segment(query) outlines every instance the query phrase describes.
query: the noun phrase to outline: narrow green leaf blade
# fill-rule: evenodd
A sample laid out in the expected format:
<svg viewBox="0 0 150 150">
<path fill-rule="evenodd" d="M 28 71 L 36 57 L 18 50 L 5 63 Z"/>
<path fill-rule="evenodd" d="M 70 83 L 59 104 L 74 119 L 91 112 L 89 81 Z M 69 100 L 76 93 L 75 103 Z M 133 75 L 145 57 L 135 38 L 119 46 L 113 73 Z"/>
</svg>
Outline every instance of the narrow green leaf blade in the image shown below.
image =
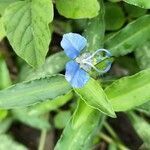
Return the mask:
<svg viewBox="0 0 150 150">
<path fill-rule="evenodd" d="M 105 48 L 110 50 L 112 54 L 112 55 L 116 56 L 125 55 L 128 53 L 132 52 L 134 50 L 143 43 L 147 40 L 148 40 L 150 31 L 150 15 L 146 15 L 142 17 L 141 17 L 134 21 L 130 23 L 124 28 L 122 29 L 118 32 L 109 38 L 105 41 Z M 143 37 L 145 38 L 142 38 Z"/>
<path fill-rule="evenodd" d="M 87 40 L 87 46 L 86 51 L 93 52 L 94 52 L 99 49 L 103 47 L 104 43 L 105 27 L 104 14 L 105 16 L 105 10 L 103 2 L 100 0 L 100 4 L 101 8 L 98 16 L 94 18 L 88 20 L 87 26 L 86 27 L 84 31 L 84 33 L 83 33 Z"/>
<path fill-rule="evenodd" d="M 71 91 L 65 94 L 66 95 L 59 96 L 55 99 L 51 100 L 48 100 L 42 103 L 37 104 L 29 108 L 28 109 L 28 114 L 32 115 L 36 115 L 36 116 L 47 113 L 51 111 L 57 110 L 58 108 L 66 104 L 73 96 L 73 92 Z"/>
<path fill-rule="evenodd" d="M 69 122 L 65 128 L 61 137 L 57 143 L 55 147 L 55 150 L 77 150 L 81 149 L 83 150 L 87 150 L 87 144 L 88 146 L 90 142 L 91 144 L 91 140 L 95 134 L 97 130 L 98 129 L 99 129 L 103 122 L 105 118 L 104 115 L 102 115 L 96 110 L 92 108 L 87 105 L 81 100 L 80 99 L 79 104 L 72 118 Z"/>
<path fill-rule="evenodd" d="M 19 77 L 19 81 L 39 79 L 37 78 L 43 78 L 47 76 L 47 75 L 51 75 L 56 74 L 63 70 L 65 67 L 65 65 L 69 59 L 65 54 L 64 52 L 59 52 L 57 53 L 52 55 L 47 58 L 44 64 L 40 67 L 36 69 L 34 69 L 27 65 L 23 68 L 22 69 Z"/>
<path fill-rule="evenodd" d="M 82 99 L 86 102 L 85 103 L 94 108 L 97 109 L 107 115 L 112 116 L 110 117 L 115 117 L 115 114 L 110 103 L 109 102 L 107 97 L 104 92 L 102 88 L 99 84 L 98 82 L 91 78 L 86 85 L 82 88 L 78 89 L 74 89 L 75 91 L 80 97 Z"/>
<path fill-rule="evenodd" d="M 52 1 L 50 0 L 32 0 L 30 1 L 21 1 L 14 3 L 7 8 L 3 17 L 7 36 L 10 42 L 10 43 L 17 54 L 18 55 L 22 58 L 29 64 L 34 67 L 35 67 L 39 66 L 43 64 L 48 50 L 50 39 L 50 34 L 49 23 L 52 21 L 53 17 L 53 8 Z"/>
<path fill-rule="evenodd" d="M 132 76 L 122 78 L 116 81 L 109 86 L 105 89 L 106 94 L 112 105 L 114 110 L 117 111 L 124 111 L 128 110 L 145 103 L 146 102 L 150 99 L 150 93 L 148 89 L 150 89 L 150 69 L 149 69 L 142 71 Z"/>
<path fill-rule="evenodd" d="M 62 75 L 57 75 L 55 76 L 49 77 L 35 80 L 28 82 L 20 83 L 10 87 L 10 88 L 0 91 L 0 107 L 2 108 L 11 109 L 9 108 L 23 107 L 35 104 L 39 102 L 41 102 L 48 99 L 53 99 L 59 96 L 66 94 L 71 88 L 69 84 Z"/>
<path fill-rule="evenodd" d="M 148 0 L 123 0 L 128 3 L 142 8 L 149 9 L 150 9 L 150 1 Z"/>
<path fill-rule="evenodd" d="M 97 0 L 81 0 L 83 1 L 79 0 L 57 0 L 56 3 L 56 8 L 57 8 L 59 13 L 64 16 L 68 18 L 78 19 L 83 18 L 90 18 L 94 17 L 98 15 L 98 12 L 100 8 L 99 4 Z"/>
<path fill-rule="evenodd" d="M 136 49 L 135 54 L 136 59 L 139 66 L 141 70 L 145 69 L 150 68 L 150 40 L 146 41 L 148 42 L 142 43 L 144 44 L 140 47 Z M 145 112 L 146 114 L 150 114 L 150 98 L 149 101 L 138 107 L 139 110 Z"/>
<path fill-rule="evenodd" d="M 148 40 L 148 41 L 143 43 L 142 46 L 138 47 L 135 51 L 135 54 L 137 62 L 141 70 L 145 69 L 150 68 L 150 40 Z"/>
<path fill-rule="evenodd" d="M 15 119 L 27 125 L 40 130 L 45 130 L 43 129 L 49 130 L 51 126 L 50 125 L 50 124 L 46 118 L 42 116 L 33 116 L 28 114 L 25 109 L 14 109 L 12 112 L 14 119 Z"/>
</svg>

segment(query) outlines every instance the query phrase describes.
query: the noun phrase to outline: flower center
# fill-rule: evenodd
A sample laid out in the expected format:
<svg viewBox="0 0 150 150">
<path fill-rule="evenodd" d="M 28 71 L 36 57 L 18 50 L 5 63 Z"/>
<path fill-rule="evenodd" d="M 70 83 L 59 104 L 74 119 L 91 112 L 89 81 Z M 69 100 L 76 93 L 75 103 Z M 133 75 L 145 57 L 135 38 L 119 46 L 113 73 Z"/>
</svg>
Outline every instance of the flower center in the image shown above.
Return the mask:
<svg viewBox="0 0 150 150">
<path fill-rule="evenodd" d="M 93 53 L 84 53 L 79 56 L 74 60 L 78 63 L 79 63 L 81 68 L 88 72 L 88 71 L 92 70 L 90 69 L 92 68 L 98 72 L 99 73 L 103 73 L 107 72 L 110 68 L 112 63 L 108 61 L 107 62 L 107 67 L 103 70 L 101 70 L 95 67 L 95 65 L 101 62 L 106 59 L 111 57 L 111 53 L 107 50 L 103 49 L 100 49 L 98 50 Z"/>
<path fill-rule="evenodd" d="M 92 66 L 91 66 L 93 63 L 93 58 L 91 57 L 91 53 L 84 53 L 75 59 L 77 63 L 79 63 L 81 68 L 88 72 L 89 71 L 91 70 Z"/>
</svg>

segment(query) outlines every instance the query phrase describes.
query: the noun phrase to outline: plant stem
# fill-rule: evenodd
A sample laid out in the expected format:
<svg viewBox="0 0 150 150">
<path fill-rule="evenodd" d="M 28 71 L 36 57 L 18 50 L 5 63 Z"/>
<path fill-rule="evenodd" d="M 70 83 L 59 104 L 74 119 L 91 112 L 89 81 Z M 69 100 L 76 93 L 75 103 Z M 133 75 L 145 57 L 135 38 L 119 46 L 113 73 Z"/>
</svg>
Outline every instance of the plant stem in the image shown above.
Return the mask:
<svg viewBox="0 0 150 150">
<path fill-rule="evenodd" d="M 106 122 L 105 122 L 104 126 L 106 129 L 114 139 L 119 140 L 119 139 L 117 135 L 110 125 Z"/>
<path fill-rule="evenodd" d="M 44 128 L 41 132 L 40 140 L 38 148 L 38 150 L 44 150 L 45 143 L 47 132 L 46 128 L 45 130 Z"/>
<path fill-rule="evenodd" d="M 116 145 L 119 149 L 120 150 L 130 150 L 128 148 L 118 141 L 116 141 L 110 137 L 103 133 L 98 134 L 100 135 L 100 139 L 101 138 L 107 142 L 107 143 L 111 144 L 112 143 L 116 144 Z"/>
</svg>

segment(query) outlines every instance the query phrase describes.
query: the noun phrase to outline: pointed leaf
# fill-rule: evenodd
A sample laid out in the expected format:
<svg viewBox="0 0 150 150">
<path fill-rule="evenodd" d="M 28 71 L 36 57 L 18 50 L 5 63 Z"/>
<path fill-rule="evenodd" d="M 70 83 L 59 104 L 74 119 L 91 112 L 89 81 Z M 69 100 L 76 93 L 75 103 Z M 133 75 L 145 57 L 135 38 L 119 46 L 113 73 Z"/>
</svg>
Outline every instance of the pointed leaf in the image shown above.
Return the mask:
<svg viewBox="0 0 150 150">
<path fill-rule="evenodd" d="M 91 78 L 86 85 L 82 88 L 74 89 L 75 91 L 80 97 L 82 99 L 86 102 L 85 103 L 94 108 L 97 109 L 102 112 L 112 117 L 115 117 L 115 114 L 112 108 L 110 103 L 109 102 L 107 97 L 104 92 L 102 88 L 99 84 L 98 82 Z"/>
<path fill-rule="evenodd" d="M 134 21 L 130 23 L 125 27 L 115 34 L 114 34 L 105 41 L 105 45 L 106 49 L 108 49 L 113 53 L 111 54 L 115 56 L 126 55 L 128 53 L 132 52 L 134 50 L 143 43 L 147 40 L 148 40 L 150 31 L 150 15 L 146 15 L 142 17 L 141 17 Z M 142 38 L 143 37 L 145 38 Z"/>
<path fill-rule="evenodd" d="M 73 116 L 69 122 L 66 126 L 61 137 L 57 143 L 55 149 L 56 150 L 78 150 L 82 149 L 83 150 L 87 150 L 87 144 L 89 147 L 89 143 L 91 143 L 94 134 L 95 136 L 96 132 L 100 127 L 104 121 L 105 119 L 104 115 L 100 114 L 98 110 L 93 109 L 87 105 L 81 100 L 80 100 L 79 104 Z"/>
<path fill-rule="evenodd" d="M 53 99 L 59 96 L 66 94 L 71 88 L 69 84 L 62 75 L 55 75 L 57 76 L 53 76 L 45 78 L 35 80 L 27 82 L 21 83 L 14 85 L 7 89 L 0 91 L 0 107 L 2 108 L 11 109 L 9 108 L 23 107 L 35 104 L 39 102 L 41 102 L 48 99 Z"/>
<path fill-rule="evenodd" d="M 53 8 L 52 1 L 50 0 L 31 0 L 29 1 L 21 1 L 14 3 L 7 8 L 4 15 L 4 20 L 6 31 L 7 36 L 10 42 L 10 43 L 17 54 L 18 55 L 22 58 L 29 64 L 34 67 L 35 67 L 39 66 L 43 64 L 48 50 L 50 39 L 50 34 L 49 23 L 52 21 L 53 17 Z"/>
<path fill-rule="evenodd" d="M 150 89 L 150 69 L 148 69 L 143 71 L 142 71 L 132 76 L 122 78 L 116 81 L 109 86 L 105 89 L 106 94 L 112 105 L 114 110 L 117 111 L 124 111 L 128 110 L 145 103 L 145 102 L 149 101 L 150 97 L 150 93 L 148 89 Z"/>
</svg>

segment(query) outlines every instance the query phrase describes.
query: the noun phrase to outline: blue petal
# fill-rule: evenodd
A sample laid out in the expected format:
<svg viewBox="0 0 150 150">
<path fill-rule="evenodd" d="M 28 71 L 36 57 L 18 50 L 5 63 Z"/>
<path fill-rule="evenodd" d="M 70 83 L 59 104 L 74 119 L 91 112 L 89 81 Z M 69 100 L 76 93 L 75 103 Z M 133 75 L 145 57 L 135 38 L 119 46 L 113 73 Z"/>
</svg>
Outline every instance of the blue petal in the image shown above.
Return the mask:
<svg viewBox="0 0 150 150">
<path fill-rule="evenodd" d="M 84 86 L 87 82 L 89 80 L 89 76 L 87 72 L 86 72 L 82 69 L 80 67 L 78 63 L 74 61 L 69 61 L 66 65 L 66 70 L 65 77 L 68 82 L 70 82 L 71 85 L 75 88 L 80 88 Z"/>
<path fill-rule="evenodd" d="M 61 42 L 61 46 L 64 50 L 66 54 L 69 58 L 74 59 L 80 54 L 81 50 L 83 50 L 87 43 L 87 40 L 82 36 L 78 34 L 74 33 L 66 33 L 68 34 L 64 34 Z"/>
</svg>

